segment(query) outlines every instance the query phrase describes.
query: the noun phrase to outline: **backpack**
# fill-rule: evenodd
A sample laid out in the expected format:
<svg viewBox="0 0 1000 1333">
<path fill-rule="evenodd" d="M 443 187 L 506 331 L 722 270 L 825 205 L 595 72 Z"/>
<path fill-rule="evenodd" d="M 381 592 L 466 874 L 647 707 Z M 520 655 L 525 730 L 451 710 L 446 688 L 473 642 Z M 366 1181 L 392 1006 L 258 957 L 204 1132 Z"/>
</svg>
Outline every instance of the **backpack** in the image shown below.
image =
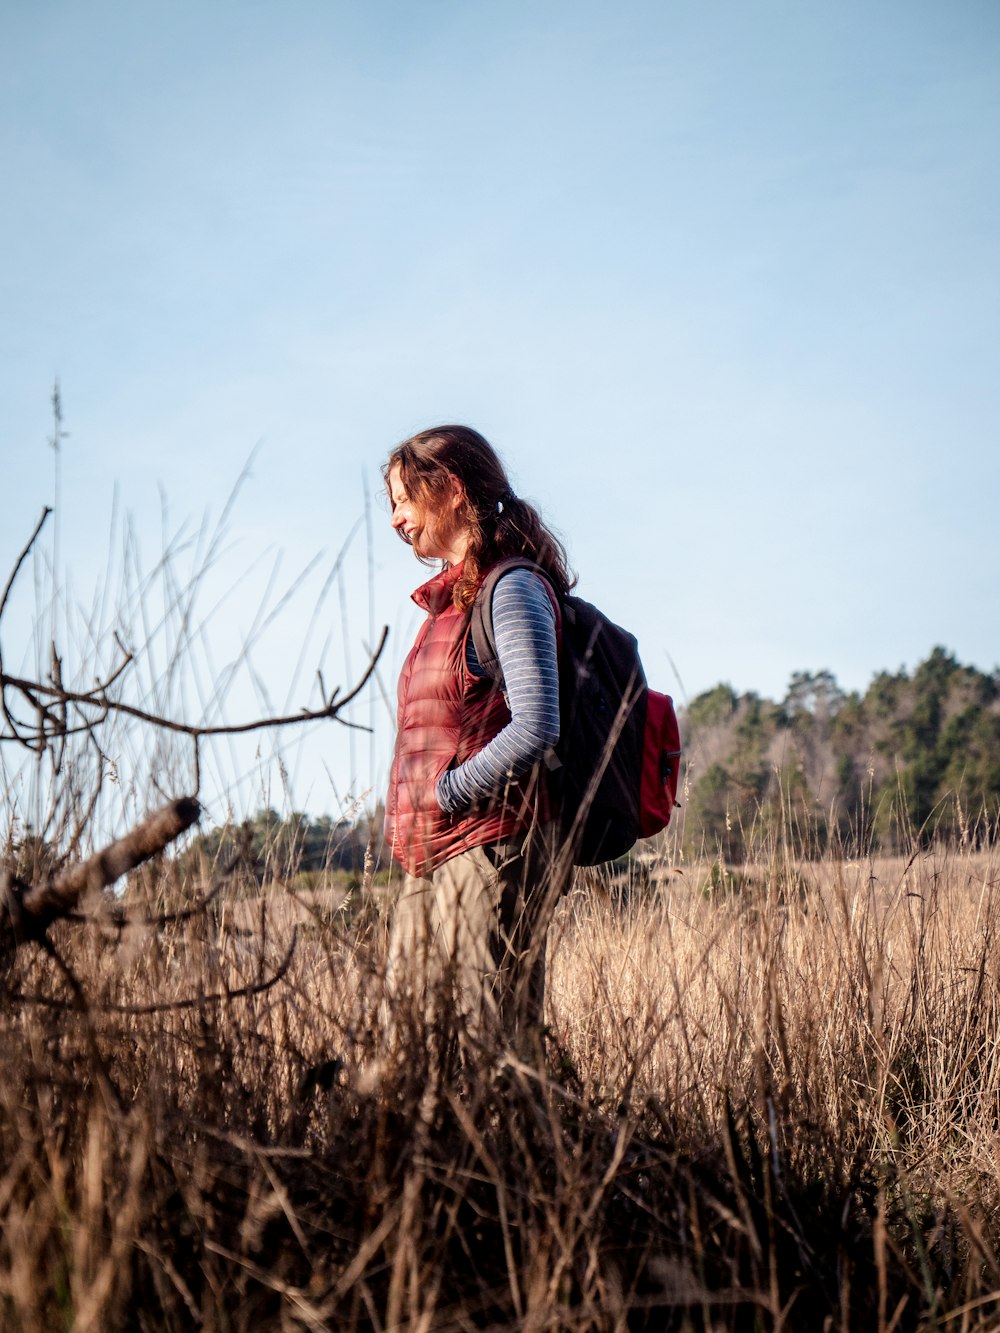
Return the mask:
<svg viewBox="0 0 1000 1333">
<path fill-rule="evenodd" d="M 559 661 L 560 735 L 552 760 L 554 792 L 565 838 L 572 843 L 574 865 L 593 865 L 623 856 L 640 837 L 649 837 L 666 827 L 676 800 L 680 753 L 679 727 L 671 697 L 648 689 L 635 637 L 612 622 L 591 604 L 573 595 L 557 595 L 563 617 Z M 491 679 L 502 681 L 492 624 L 492 599 L 497 580 L 512 568 L 528 568 L 548 581 L 543 570 L 528 559 L 507 559 L 490 569 L 473 604 L 470 630 L 481 670 Z"/>
</svg>

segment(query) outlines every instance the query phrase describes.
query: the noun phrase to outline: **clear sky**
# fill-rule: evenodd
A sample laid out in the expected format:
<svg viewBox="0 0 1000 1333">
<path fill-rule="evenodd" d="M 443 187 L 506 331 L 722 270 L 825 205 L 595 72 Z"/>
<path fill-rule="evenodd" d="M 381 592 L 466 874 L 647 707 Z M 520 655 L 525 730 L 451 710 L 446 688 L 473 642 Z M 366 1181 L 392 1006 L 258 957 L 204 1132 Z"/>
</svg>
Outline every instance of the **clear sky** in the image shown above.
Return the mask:
<svg viewBox="0 0 1000 1333">
<path fill-rule="evenodd" d="M 583 594 L 637 632 L 650 679 L 683 699 L 722 681 L 780 699 L 793 670 L 831 669 L 844 687 L 864 689 L 875 670 L 914 666 L 939 642 L 982 670 L 997 667 L 1000 467 L 1000 9 L 993 0 L 719 4 L 409 0 L 405 3 L 0 0 L 0 436 L 3 452 L 0 567 L 6 573 L 54 486 L 49 395 L 58 375 L 65 409 L 58 559 L 83 601 L 100 580 L 114 505 L 132 515 L 149 566 L 160 552 L 163 503 L 170 531 L 216 517 L 255 446 L 216 575 L 234 585 L 207 671 L 219 673 L 258 613 L 321 550 L 322 559 L 255 649 L 256 699 L 230 698 L 232 716 L 261 701 L 307 703 L 316 664 L 329 684 L 356 674 L 375 625 L 392 628 L 381 684 L 387 697 L 417 621 L 406 597 L 423 576 L 374 497 L 379 465 L 390 446 L 416 429 L 451 419 L 483 430 L 568 544 Z M 316 812 L 385 781 L 389 711 L 377 694 L 353 715 L 378 727 L 375 743 L 326 727 L 290 760 L 297 802 Z M 5 660 L 18 659 L 23 604 L 4 627 Z M 322 587 L 352 529 L 341 577 Z"/>
</svg>

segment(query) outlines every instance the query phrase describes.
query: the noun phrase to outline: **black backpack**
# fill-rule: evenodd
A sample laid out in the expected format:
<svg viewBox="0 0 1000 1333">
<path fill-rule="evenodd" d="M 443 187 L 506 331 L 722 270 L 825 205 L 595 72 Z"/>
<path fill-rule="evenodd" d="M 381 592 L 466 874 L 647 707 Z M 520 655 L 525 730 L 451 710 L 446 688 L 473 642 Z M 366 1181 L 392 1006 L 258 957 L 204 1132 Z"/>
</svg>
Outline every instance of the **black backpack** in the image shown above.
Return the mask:
<svg viewBox="0 0 1000 1333">
<path fill-rule="evenodd" d="M 596 607 L 574 595 L 557 595 L 562 617 L 559 663 L 560 739 L 554 750 L 552 783 L 565 838 L 571 842 L 575 865 L 592 865 L 622 857 L 640 837 L 649 837 L 667 826 L 676 798 L 680 753 L 679 727 L 671 698 L 648 689 L 635 637 L 609 620 Z M 501 680 L 492 621 L 492 599 L 497 580 L 513 568 L 527 568 L 546 579 L 545 572 L 528 559 L 507 559 L 490 569 L 472 607 L 471 632 L 481 669 L 490 679 Z"/>
</svg>

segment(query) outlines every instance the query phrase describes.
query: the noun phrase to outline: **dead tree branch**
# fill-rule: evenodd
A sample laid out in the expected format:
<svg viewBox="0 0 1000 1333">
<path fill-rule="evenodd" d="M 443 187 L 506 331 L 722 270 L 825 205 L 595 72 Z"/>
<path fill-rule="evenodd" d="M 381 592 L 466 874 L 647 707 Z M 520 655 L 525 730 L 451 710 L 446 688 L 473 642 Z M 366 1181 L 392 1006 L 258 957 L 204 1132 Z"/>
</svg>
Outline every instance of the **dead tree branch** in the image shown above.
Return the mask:
<svg viewBox="0 0 1000 1333">
<path fill-rule="evenodd" d="M 291 938 L 283 959 L 269 976 L 242 986 L 213 992 L 200 992 L 195 995 L 144 1004 L 120 1004 L 104 1001 L 91 1006 L 105 1013 L 137 1017 L 201 1007 L 211 1004 L 222 1003 L 266 993 L 285 977 L 291 965 L 297 946 L 298 938 L 297 929 L 293 929 Z M 69 981 L 75 997 L 73 1003 L 37 993 L 7 991 L 8 997 L 16 1002 L 32 1004 L 51 1009 L 89 1012 L 89 1008 L 76 980 L 70 972 Z"/>
<path fill-rule="evenodd" d="M 34 530 L 19 556 L 0 595 L 0 621 L 18 574 L 40 533 L 52 509 L 46 505 Z M 11 738 L 31 749 L 36 748 L 30 737 L 22 737 L 15 722 L 8 709 L 6 693 L 6 688 L 2 685 L 5 678 L 2 653 L 2 646 L 0 646 L 0 708 L 11 734 Z"/>
<path fill-rule="evenodd" d="M 241 863 L 242 858 L 235 856 L 214 880 L 209 890 L 183 909 L 158 913 L 127 911 L 118 904 L 104 904 L 98 912 L 68 911 L 64 919 L 78 923 L 94 925 L 120 933 L 132 928 L 161 930 L 170 925 L 174 925 L 205 915 L 207 910 L 218 897 Z"/>
<path fill-rule="evenodd" d="M 0 871 L 0 953 L 10 953 L 14 947 L 29 940 L 40 940 L 52 922 L 69 914 L 83 894 L 110 886 L 120 877 L 160 852 L 197 821 L 201 808 L 195 798 L 185 797 L 174 801 L 148 817 L 124 836 L 87 860 L 60 873 L 45 883 L 34 886 L 19 880 L 9 871 Z"/>
<path fill-rule="evenodd" d="M 328 693 L 320 675 L 320 706 L 238 723 L 189 722 L 143 704 L 142 696 L 129 702 L 129 682 L 134 682 L 151 642 L 143 591 L 140 587 L 139 615 L 146 631 L 147 647 L 136 656 L 114 631 L 110 666 L 103 661 L 105 631 L 87 626 L 95 662 L 94 669 L 67 670 L 55 642 L 55 616 L 49 668 L 37 664 L 32 671 L 39 679 L 9 673 L 0 647 L 0 743 L 10 743 L 49 763 L 52 778 L 62 784 L 44 821 L 52 820 L 57 809 L 75 810 L 74 848 L 94 815 L 107 768 L 116 771 L 114 761 L 107 758 L 107 734 L 130 736 L 132 723 L 189 738 L 194 752 L 194 792 L 157 810 L 123 836 L 88 859 L 56 872 L 36 872 L 33 882 L 18 877 L 11 868 L 0 868 L 0 968 L 10 962 L 19 946 L 31 940 L 55 957 L 48 930 L 55 921 L 80 917 L 76 906 L 85 895 L 105 888 L 170 845 L 199 819 L 200 742 L 208 738 L 229 737 L 305 723 L 335 720 L 346 726 L 368 731 L 342 715 L 375 675 L 389 632 L 385 627 L 358 681 L 343 694 L 339 686 Z M 0 629 L 18 578 L 52 510 L 46 507 L 0 592 Z M 93 795 L 89 803 L 80 803 L 81 781 L 74 768 L 77 754 L 91 743 L 98 751 Z M 295 941 L 274 977 L 232 993 L 194 996 L 191 1005 L 256 994 L 275 984 L 288 969 Z M 219 885 L 205 899 L 172 916 L 145 918 L 146 925 L 184 919 L 203 911 Z M 184 607 L 184 621 L 170 670 L 190 638 L 191 603 Z M 121 930 L 135 919 L 114 906 L 110 924 Z M 43 821 L 31 837 L 45 846 L 50 825 Z M 161 1005 L 116 1010 L 123 1013 L 158 1012 Z M 66 746 L 69 737 L 84 736 L 85 746 Z M 72 971 L 60 961 L 71 989 L 75 987 Z M 210 716 L 218 699 L 215 693 L 203 712 Z M 179 1007 L 178 1002 L 167 1002 L 162 1008 Z M 164 618 L 173 614 L 169 603 Z"/>
<path fill-rule="evenodd" d="M 358 730 L 370 730 L 361 724 L 348 722 L 337 714 L 361 692 L 374 672 L 388 637 L 388 627 L 384 627 L 378 643 L 360 679 L 348 693 L 340 697 L 340 687 L 335 688 L 322 707 L 315 709 L 303 708 L 295 713 L 257 719 L 243 723 L 206 725 L 189 723 L 165 717 L 119 700 L 108 698 L 103 684 L 88 691 L 73 691 L 0 672 L 0 689 L 17 691 L 51 723 L 56 722 L 51 710 L 54 705 L 72 704 L 97 708 L 101 713 L 94 723 L 102 721 L 110 713 L 119 713 L 156 727 L 195 738 L 242 734 L 273 727 L 282 727 L 310 721 L 334 720 Z M 67 732 L 88 730 L 90 725 L 85 723 Z M 18 733 L 0 739 L 22 739 Z M 119 666 L 111 679 L 117 678 L 121 671 Z M 13 733 L 15 728 L 5 711 Z"/>
<path fill-rule="evenodd" d="M 228 736 L 322 720 L 335 720 L 347 727 L 366 731 L 370 729 L 341 716 L 342 711 L 361 693 L 375 672 L 389 635 L 385 626 L 360 678 L 345 695 L 337 687 L 328 695 L 322 689 L 323 704 L 318 708 L 231 724 L 200 724 L 165 716 L 109 694 L 109 690 L 122 679 L 134 658 L 115 633 L 115 642 L 122 658 L 105 676 L 84 689 L 70 689 L 64 682 L 62 664 L 53 647 L 53 670 L 47 682 L 7 673 L 0 645 L 0 715 L 7 726 L 0 733 L 0 742 L 13 742 L 36 753 L 43 753 L 47 747 L 79 733 L 93 732 L 114 714 L 193 739 L 196 751 L 202 738 Z M 36 541 L 51 510 L 46 508 L 13 568 L 0 597 L 0 622 L 19 572 Z M 10 695 L 17 697 L 27 708 L 31 721 L 15 716 Z M 70 722 L 70 707 L 75 711 L 75 720 Z"/>
</svg>

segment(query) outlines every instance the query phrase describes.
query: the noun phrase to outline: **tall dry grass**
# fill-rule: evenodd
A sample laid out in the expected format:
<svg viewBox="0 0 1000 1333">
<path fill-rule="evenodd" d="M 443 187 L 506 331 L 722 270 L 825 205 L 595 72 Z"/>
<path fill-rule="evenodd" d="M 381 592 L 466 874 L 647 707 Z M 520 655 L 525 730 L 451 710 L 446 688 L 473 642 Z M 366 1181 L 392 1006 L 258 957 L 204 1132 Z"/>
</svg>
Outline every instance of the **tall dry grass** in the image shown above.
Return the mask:
<svg viewBox="0 0 1000 1333">
<path fill-rule="evenodd" d="M 534 1054 L 469 1040 L 445 1002 L 430 1017 L 400 1008 L 384 1019 L 384 914 L 279 894 L 168 926 L 66 923 L 55 932 L 56 958 L 22 949 L 7 979 L 0 1061 L 0 1327 L 13 1330 L 528 1329 L 988 1329 L 1000 1324 L 1000 1073 L 998 1067 L 1000 868 L 996 851 L 933 847 L 906 860 L 793 862 L 763 845 L 757 861 L 722 876 L 706 864 L 663 876 L 662 884 L 579 888 L 561 903 L 550 933 L 549 1034 Z M 138 901 L 193 892 L 168 864 L 132 887 Z M 287 970 L 278 974 L 295 928 L 298 942 Z"/>
</svg>

